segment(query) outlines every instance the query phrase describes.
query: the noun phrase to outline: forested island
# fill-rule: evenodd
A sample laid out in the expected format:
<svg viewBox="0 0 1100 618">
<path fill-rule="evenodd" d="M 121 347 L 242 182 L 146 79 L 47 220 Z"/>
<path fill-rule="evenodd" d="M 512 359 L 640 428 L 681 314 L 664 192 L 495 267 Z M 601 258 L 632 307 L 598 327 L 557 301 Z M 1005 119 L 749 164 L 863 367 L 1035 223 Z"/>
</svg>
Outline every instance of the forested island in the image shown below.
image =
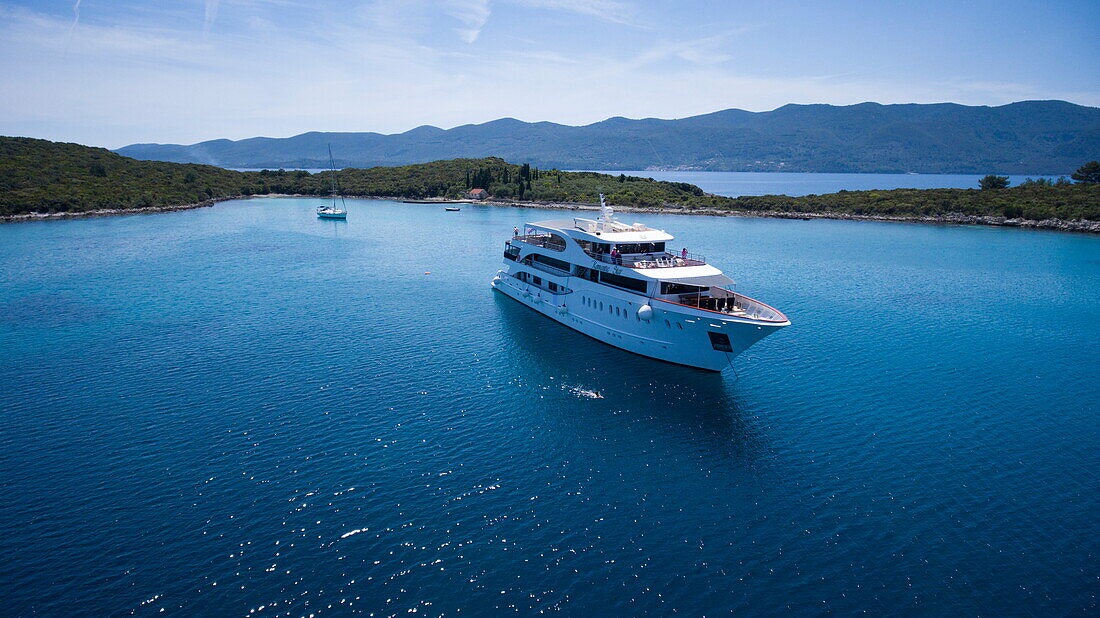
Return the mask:
<svg viewBox="0 0 1100 618">
<path fill-rule="evenodd" d="M 983 223 L 1100 231 L 1100 171 L 1084 165 L 1072 181 L 1036 181 L 1009 188 L 994 180 L 984 189 L 910 189 L 854 191 L 796 197 L 770 195 L 732 198 L 707 194 L 695 185 L 632 176 L 541 169 L 493 158 L 459 159 L 396 167 L 339 170 L 340 190 L 347 196 L 409 198 L 462 198 L 472 188 L 486 188 L 499 204 L 572 205 L 595 203 L 600 192 L 614 205 L 644 210 L 765 216 L 813 216 Z M 134 160 L 101 148 L 27 138 L 0 137 L 0 217 L 10 221 L 53 215 L 107 214 L 147 210 L 168 210 L 208 205 L 220 200 L 257 195 L 328 195 L 328 175 L 280 170 L 242 172 L 206 165 Z"/>
</svg>

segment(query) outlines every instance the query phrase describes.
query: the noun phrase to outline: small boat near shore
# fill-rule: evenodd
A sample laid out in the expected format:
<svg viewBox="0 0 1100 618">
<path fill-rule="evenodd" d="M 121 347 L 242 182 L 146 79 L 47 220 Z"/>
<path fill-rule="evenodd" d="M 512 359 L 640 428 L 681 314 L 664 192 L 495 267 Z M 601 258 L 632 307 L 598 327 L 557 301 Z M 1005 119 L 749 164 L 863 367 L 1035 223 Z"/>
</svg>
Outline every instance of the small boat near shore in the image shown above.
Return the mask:
<svg viewBox="0 0 1100 618">
<path fill-rule="evenodd" d="M 461 210 L 461 208 L 457 207 L 445 207 L 444 211 L 453 212 L 457 212 Z"/>
</svg>

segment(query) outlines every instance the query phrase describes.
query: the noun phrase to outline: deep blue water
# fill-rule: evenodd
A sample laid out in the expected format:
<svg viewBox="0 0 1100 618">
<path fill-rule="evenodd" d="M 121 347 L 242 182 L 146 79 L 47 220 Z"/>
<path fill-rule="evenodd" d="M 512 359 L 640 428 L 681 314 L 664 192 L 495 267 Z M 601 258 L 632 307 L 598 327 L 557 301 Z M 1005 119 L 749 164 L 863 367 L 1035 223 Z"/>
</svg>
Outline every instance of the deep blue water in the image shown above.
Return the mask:
<svg viewBox="0 0 1100 618">
<path fill-rule="evenodd" d="M 1096 613 L 1099 584 L 1100 237 L 1049 232 L 886 223 L 652 216 L 646 222 L 669 230 L 738 279 L 738 289 L 787 312 L 794 324 L 758 344 L 722 375 L 700 372 L 631 355 L 572 332 L 487 288 L 513 224 L 555 216 L 551 212 L 474 206 L 450 214 L 435 206 L 350 200 L 347 223 L 318 221 L 310 199 L 255 199 L 186 212 L 0 226 L 0 553 L 0 593 L 6 614 L 250 614 L 449 614 L 681 615 L 873 612 L 969 615 Z"/>
<path fill-rule="evenodd" d="M 706 192 L 728 196 L 782 195 L 797 196 L 832 193 L 842 190 L 881 190 L 903 188 L 927 189 L 932 188 L 978 188 L 979 179 L 985 175 L 945 174 L 895 174 L 752 172 L 662 171 L 622 171 L 592 170 L 614 175 L 623 174 L 664 181 L 685 182 L 698 186 Z M 1028 178 L 1057 180 L 1059 177 L 1038 175 L 1022 176 L 1009 176 L 1010 186 L 1016 186 Z"/>
</svg>

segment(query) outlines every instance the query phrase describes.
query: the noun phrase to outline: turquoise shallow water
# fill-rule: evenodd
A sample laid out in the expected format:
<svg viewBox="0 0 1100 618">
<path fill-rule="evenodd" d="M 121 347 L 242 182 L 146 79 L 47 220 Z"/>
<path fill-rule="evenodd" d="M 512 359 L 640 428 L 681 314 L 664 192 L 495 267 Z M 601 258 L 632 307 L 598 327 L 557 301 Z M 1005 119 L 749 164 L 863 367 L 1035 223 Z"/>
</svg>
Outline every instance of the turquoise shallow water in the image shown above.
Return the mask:
<svg viewBox="0 0 1100 618">
<path fill-rule="evenodd" d="M 781 308 L 794 323 L 738 357 L 736 373 L 710 374 L 637 357 L 589 340 L 488 289 L 511 226 L 556 215 L 546 211 L 465 206 L 462 212 L 382 201 L 350 201 L 348 223 L 317 221 L 311 200 L 260 199 L 177 213 L 0 226 L 0 552 L 0 593 L 9 614 L 249 614 L 484 614 L 559 611 L 567 615 L 777 613 L 1067 614 L 1097 611 L 1100 351 L 1100 237 L 1005 229 L 852 222 L 653 216 L 644 221 L 670 231 L 738 279 L 738 290 Z"/>
</svg>

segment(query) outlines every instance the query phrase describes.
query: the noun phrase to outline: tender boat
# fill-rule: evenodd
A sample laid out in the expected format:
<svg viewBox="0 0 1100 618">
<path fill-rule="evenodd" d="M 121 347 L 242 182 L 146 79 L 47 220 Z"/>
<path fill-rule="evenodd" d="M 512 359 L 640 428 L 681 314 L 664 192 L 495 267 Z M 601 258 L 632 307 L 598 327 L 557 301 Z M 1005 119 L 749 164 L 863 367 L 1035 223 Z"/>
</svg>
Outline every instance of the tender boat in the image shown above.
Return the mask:
<svg viewBox="0 0 1100 618">
<path fill-rule="evenodd" d="M 318 207 L 317 212 L 318 217 L 324 219 L 339 219 L 346 220 L 347 216 L 346 205 L 342 196 L 339 197 L 336 180 L 336 173 L 334 165 L 334 161 L 331 151 L 331 145 L 329 147 L 331 178 L 331 192 L 332 204 Z M 337 205 L 338 196 L 341 204 Z"/>
<path fill-rule="evenodd" d="M 459 207 L 445 207 L 445 211 L 452 212 L 457 212 L 461 210 Z"/>
<path fill-rule="evenodd" d="M 712 371 L 722 371 L 739 354 L 764 337 L 790 324 L 788 317 L 768 305 L 733 291 L 733 280 L 698 255 L 666 250 L 675 237 L 639 223 L 630 225 L 617 221 L 601 195 L 601 215 L 595 220 L 580 218 L 544 221 L 526 224 L 524 231 L 505 243 L 503 265 L 491 282 L 492 288 L 575 330 L 619 348 L 661 360 Z"/>
</svg>

